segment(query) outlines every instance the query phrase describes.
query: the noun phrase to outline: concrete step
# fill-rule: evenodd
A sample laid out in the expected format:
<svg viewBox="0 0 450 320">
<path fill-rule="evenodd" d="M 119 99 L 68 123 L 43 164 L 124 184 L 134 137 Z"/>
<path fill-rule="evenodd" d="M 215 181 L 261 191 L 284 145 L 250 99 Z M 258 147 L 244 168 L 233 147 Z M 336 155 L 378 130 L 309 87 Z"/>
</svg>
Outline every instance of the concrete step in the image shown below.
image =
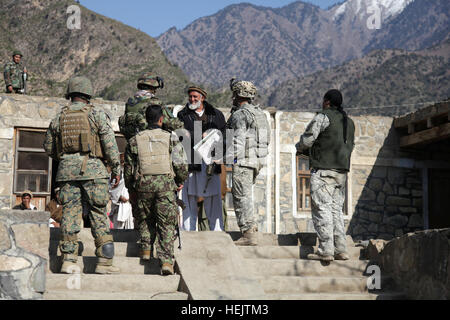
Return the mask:
<svg viewBox="0 0 450 320">
<path fill-rule="evenodd" d="M 407 300 L 405 295 L 402 293 L 393 292 L 391 293 L 361 293 L 355 292 L 357 293 L 309 293 L 287 294 L 269 294 L 266 296 L 267 300 L 314 300 L 318 301 L 327 300 Z"/>
<path fill-rule="evenodd" d="M 139 245 L 135 242 L 115 242 L 114 245 L 115 256 L 130 257 L 139 257 Z M 79 256 L 95 256 L 95 251 L 96 249 L 93 240 L 85 243 L 79 242 Z M 49 254 L 52 256 L 56 255 L 60 255 L 59 247 L 59 241 L 51 241 L 49 247 Z"/>
<path fill-rule="evenodd" d="M 312 246 L 306 246 L 303 245 L 301 246 L 240 246 L 238 247 L 240 251 L 246 259 L 255 259 L 259 258 L 264 259 L 306 259 L 308 254 L 315 252 L 317 248 Z M 365 250 L 361 248 L 357 247 L 348 247 L 348 253 L 351 260 L 356 260 L 365 259 Z"/>
<path fill-rule="evenodd" d="M 181 292 L 128 292 L 124 291 L 118 292 L 85 291 L 81 290 L 52 290 L 44 293 L 44 300 L 135 300 L 188 300 L 188 294 Z"/>
<path fill-rule="evenodd" d="M 180 281 L 180 276 L 178 275 L 169 276 L 151 275 L 130 275 L 126 274 L 110 275 L 84 274 L 80 274 L 78 279 L 76 276 L 67 274 L 47 274 L 46 285 L 47 291 L 64 290 L 75 287 L 85 291 L 95 291 L 100 288 L 104 288 L 106 292 L 120 292 L 124 291 L 143 292 L 176 292 L 178 289 Z"/>
<path fill-rule="evenodd" d="M 259 233 L 260 239 L 260 245 L 267 246 L 296 246 L 300 245 L 313 246 L 317 245 L 317 234 L 315 233 L 301 232 L 303 233 L 289 234 L 279 234 L 279 235 L 268 233 Z M 112 229 L 111 233 L 115 242 L 129 242 L 136 243 L 138 239 L 138 232 L 135 230 L 120 230 Z M 89 228 L 84 228 L 78 233 L 78 238 L 85 246 L 89 243 L 93 243 L 94 239 Z M 60 241 L 61 236 L 60 232 L 60 228 L 50 228 L 50 241 Z M 241 233 L 237 231 L 230 231 L 232 232 L 227 232 L 234 242 L 241 237 Z M 347 244 L 350 246 L 354 246 L 354 242 L 350 236 L 347 236 Z"/>
<path fill-rule="evenodd" d="M 111 232 L 114 242 L 137 242 L 138 238 L 138 232 L 135 230 L 120 230 L 112 229 Z M 94 239 L 91 233 L 91 228 L 83 228 L 78 234 L 78 240 L 84 243 L 92 242 L 93 244 Z M 50 241 L 60 241 L 61 235 L 60 228 L 50 228 Z"/>
<path fill-rule="evenodd" d="M 308 246 L 315 246 L 318 244 L 317 235 L 314 231 L 314 233 L 300 232 L 302 233 L 290 234 L 279 234 L 279 235 L 267 233 L 258 233 L 259 246 L 297 246 L 301 245 Z M 241 232 L 232 231 L 228 233 L 234 242 L 241 237 Z M 346 236 L 348 247 L 354 247 L 355 245 L 351 236 Z"/>
<path fill-rule="evenodd" d="M 152 259 L 149 261 L 143 262 L 140 258 L 136 257 L 122 257 L 118 256 L 113 259 L 113 265 L 121 269 L 121 274 L 149 274 L 160 275 L 160 264 L 158 259 Z M 79 257 L 77 263 L 82 273 L 91 274 L 95 273 L 95 269 L 97 262 L 97 257 L 93 256 L 89 256 L 85 257 Z M 50 256 L 50 271 L 54 273 L 59 273 L 62 263 L 62 256 Z"/>
<path fill-rule="evenodd" d="M 363 276 L 343 277 L 323 276 L 319 277 L 307 276 L 309 277 L 291 276 L 271 276 L 269 277 L 257 277 L 263 287 L 264 291 L 269 294 L 278 293 L 288 294 L 303 293 L 325 293 L 340 292 L 344 293 L 349 292 L 369 293 L 367 285 L 368 278 Z M 381 278 L 381 290 L 392 289 L 392 278 L 388 277 Z"/>
<path fill-rule="evenodd" d="M 362 276 L 367 266 L 367 261 L 358 260 L 340 261 L 335 261 L 328 263 L 326 263 L 319 261 L 292 259 L 245 259 L 249 264 L 256 274 L 266 276 Z"/>
</svg>

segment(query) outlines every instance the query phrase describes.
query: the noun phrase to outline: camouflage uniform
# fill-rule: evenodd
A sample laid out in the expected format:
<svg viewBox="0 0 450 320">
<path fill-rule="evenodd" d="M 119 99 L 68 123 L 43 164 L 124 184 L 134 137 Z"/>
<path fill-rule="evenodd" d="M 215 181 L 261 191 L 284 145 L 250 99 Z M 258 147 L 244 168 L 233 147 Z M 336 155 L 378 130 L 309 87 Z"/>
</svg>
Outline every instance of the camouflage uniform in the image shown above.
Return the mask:
<svg viewBox="0 0 450 320">
<path fill-rule="evenodd" d="M 235 212 L 238 222 L 239 227 L 244 236 L 246 232 L 254 233 L 258 230 L 256 218 L 253 206 L 253 194 L 252 189 L 264 161 L 258 155 L 260 146 L 254 128 L 254 124 L 255 120 L 252 115 L 252 109 L 260 108 L 249 103 L 244 103 L 238 107 L 236 106 L 232 108 L 230 117 L 227 123 L 227 130 L 233 130 L 233 141 L 226 149 L 232 148 L 232 153 L 234 163 L 232 177 L 232 193 Z M 240 81 L 234 84 L 232 79 L 231 91 L 232 89 L 234 96 L 252 99 L 256 96 L 256 88 L 252 83 L 245 81 Z M 227 150 L 227 163 L 230 163 L 229 155 L 229 151 Z"/>
<path fill-rule="evenodd" d="M 60 193 L 60 200 L 63 206 L 63 215 L 61 223 L 62 239 L 60 243 L 60 248 L 65 261 L 77 262 L 78 248 L 77 235 L 80 231 L 82 219 L 82 201 L 87 201 L 90 206 L 89 216 L 92 226 L 91 230 L 97 248 L 96 255 L 109 259 L 113 257 L 105 257 L 102 251 L 102 246 L 113 241 L 109 226 L 109 222 L 106 211 L 106 207 L 109 201 L 108 182 L 109 175 L 103 161 L 99 158 L 79 153 L 68 154 L 61 153 L 61 125 L 60 121 L 62 114 L 61 112 L 51 123 L 47 131 L 44 143 L 44 148 L 48 155 L 59 162 L 56 181 L 61 188 Z M 91 131 L 98 135 L 104 158 L 112 170 L 112 175 L 117 176 L 120 172 L 120 165 L 119 152 L 110 120 L 104 111 L 100 108 L 92 107 L 89 112 L 88 117 Z M 67 109 L 72 111 L 84 109 L 87 105 L 81 102 L 74 102 Z"/>
<path fill-rule="evenodd" d="M 172 165 L 175 176 L 169 175 L 141 175 L 140 172 L 138 152 L 138 144 L 135 136 L 130 139 L 126 149 L 124 173 L 126 187 L 137 191 L 138 196 L 137 200 L 139 211 L 145 213 L 145 222 L 138 226 L 141 238 L 140 242 L 141 250 L 149 250 L 158 235 L 157 248 L 158 257 L 163 265 L 165 263 L 173 264 L 175 229 L 177 222 L 177 216 L 178 208 L 176 202 L 176 190 L 186 179 L 188 175 L 188 169 L 186 156 L 182 147 L 181 143 L 171 141 L 169 151 L 172 158 Z M 159 129 L 159 127 L 151 126 L 149 130 Z"/>
<path fill-rule="evenodd" d="M 327 169 L 322 169 L 311 166 L 311 186 L 312 216 L 314 227 L 317 233 L 319 241 L 319 247 L 317 252 L 319 256 L 335 256 L 341 254 L 345 254 L 347 251 L 343 212 L 343 206 L 345 202 L 345 186 L 347 178 L 347 170 L 325 168 Z M 301 137 L 299 142 L 296 146 L 298 151 L 302 152 L 313 147 L 320 135 L 326 131 L 330 126 L 331 122 L 325 113 L 318 113 L 310 123 L 305 132 Z"/>
<path fill-rule="evenodd" d="M 120 131 L 128 141 L 138 133 L 146 130 L 148 126 L 145 117 L 146 107 L 153 104 L 162 106 L 162 101 L 157 98 L 154 94 L 146 90 L 139 90 L 134 96 L 129 98 L 126 104 L 125 114 L 119 118 L 119 123 Z M 145 223 L 146 215 L 144 210 L 140 209 L 137 203 L 133 199 L 129 199 L 132 206 L 132 213 L 135 220 L 135 227 L 143 238 L 138 241 L 147 243 L 150 236 L 148 229 Z M 173 116 L 171 112 L 167 107 L 162 107 L 164 119 L 163 124 L 163 129 L 171 132 L 184 127 L 182 122 Z M 162 79 L 154 76 L 150 73 L 144 73 L 138 80 L 138 88 L 143 84 L 158 88 L 163 87 Z M 130 194 L 135 194 L 136 190 L 129 186 L 128 189 Z M 151 239 L 153 244 L 155 239 Z"/>
<path fill-rule="evenodd" d="M 25 68 L 25 67 L 22 62 L 18 63 L 18 64 L 13 61 L 6 63 L 4 67 L 4 79 L 6 87 L 12 86 L 15 93 L 22 93 L 20 90 L 24 88 L 23 75 Z"/>
<path fill-rule="evenodd" d="M 252 189 L 259 171 L 259 166 L 256 162 L 256 158 L 246 158 L 245 155 L 245 139 L 250 120 L 245 112 L 240 111 L 242 107 L 238 108 L 234 107 L 231 112 L 231 115 L 227 123 L 227 129 L 234 130 L 233 144 L 236 160 L 236 164 L 233 165 L 232 178 L 232 190 L 233 202 L 239 228 L 243 232 L 253 228 L 257 230 L 257 222 L 254 214 Z"/>
</svg>

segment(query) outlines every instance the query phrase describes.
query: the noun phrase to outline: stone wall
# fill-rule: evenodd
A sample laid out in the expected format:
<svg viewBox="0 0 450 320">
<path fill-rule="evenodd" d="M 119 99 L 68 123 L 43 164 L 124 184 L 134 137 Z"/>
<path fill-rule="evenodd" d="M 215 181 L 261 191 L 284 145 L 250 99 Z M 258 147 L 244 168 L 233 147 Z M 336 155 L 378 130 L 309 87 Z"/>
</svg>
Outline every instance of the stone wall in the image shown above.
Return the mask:
<svg viewBox="0 0 450 320">
<path fill-rule="evenodd" d="M 412 155 L 399 149 L 399 139 L 392 125 L 394 119 L 387 117 L 365 116 L 367 117 L 351 117 L 355 123 L 355 147 L 352 157 L 352 164 L 348 182 L 348 202 L 346 210 L 346 224 L 348 228 L 348 233 L 357 239 L 381 238 L 388 239 L 422 228 L 422 195 L 421 170 L 416 168 Z M 289 233 L 303 231 L 313 231 L 309 212 L 297 212 L 293 205 L 293 188 L 297 188 L 292 176 L 292 170 L 296 170 L 292 163 L 292 155 L 291 151 L 308 124 L 315 115 L 311 113 L 299 112 L 287 112 L 279 115 L 280 143 L 280 207 L 281 233 Z"/>
<path fill-rule="evenodd" d="M 348 181 L 348 203 L 346 207 L 346 222 L 348 233 L 357 239 L 379 238 L 388 239 L 423 228 L 422 169 L 426 167 L 424 156 L 404 151 L 399 148 L 399 137 L 393 127 L 393 119 L 389 117 L 359 116 L 354 118 L 356 144 L 352 159 L 352 165 Z M 313 117 L 315 113 L 303 112 L 283 112 L 271 110 L 270 118 L 273 131 L 268 167 L 263 169 L 256 182 L 254 189 L 254 204 L 260 231 L 280 233 L 314 232 L 309 211 L 302 212 L 298 210 L 296 202 L 297 193 L 295 145 Z M 64 99 L 15 95 L 0 95 L 0 208 L 11 208 L 15 200 L 12 189 L 14 176 L 14 128 L 47 128 L 51 120 L 68 101 Z M 118 117 L 124 113 L 124 102 L 104 101 L 100 99 L 92 102 L 97 106 L 101 107 L 110 115 L 114 130 L 118 132 Z M 236 229 L 235 217 L 231 214 L 229 222 Z M 221 109 L 225 116 L 229 118 L 229 110 Z M 438 160 L 440 153 L 436 152 L 432 160 Z"/>
<path fill-rule="evenodd" d="M 49 230 L 48 223 L 50 214 L 45 212 L 27 211 L 0 210 L 0 299 L 41 299 L 45 289 L 45 277 L 48 267 L 49 255 L 48 251 L 49 247 Z"/>
<path fill-rule="evenodd" d="M 44 129 L 48 128 L 51 120 L 55 117 L 62 107 L 68 105 L 68 100 L 57 98 L 41 97 L 17 95 L 8 95 L 4 94 L 0 96 L 0 209 L 10 209 L 15 203 L 15 197 L 13 193 L 14 163 L 15 140 L 14 133 L 14 128 L 37 128 Z M 125 106 L 123 102 L 107 102 L 101 99 L 91 101 L 95 105 L 103 108 L 112 120 L 112 124 L 115 131 L 119 131 L 118 124 L 118 117 L 123 114 Z"/>
<path fill-rule="evenodd" d="M 406 293 L 409 298 L 414 299 L 439 300 L 450 300 L 450 229 L 445 229 L 441 230 L 429 230 L 408 234 L 387 243 L 381 252 L 378 259 L 382 271 L 392 276 L 396 284 L 397 288 Z"/>
<path fill-rule="evenodd" d="M 412 169 L 379 166 L 370 168 L 366 166 L 354 165 L 352 174 L 355 183 L 362 182 L 356 186 L 362 188 L 361 196 L 356 200 L 355 211 L 348 232 L 352 236 L 354 240 L 373 239 L 382 239 L 389 240 L 401 236 L 406 233 L 423 229 L 422 202 L 422 194 L 421 171 Z"/>
</svg>

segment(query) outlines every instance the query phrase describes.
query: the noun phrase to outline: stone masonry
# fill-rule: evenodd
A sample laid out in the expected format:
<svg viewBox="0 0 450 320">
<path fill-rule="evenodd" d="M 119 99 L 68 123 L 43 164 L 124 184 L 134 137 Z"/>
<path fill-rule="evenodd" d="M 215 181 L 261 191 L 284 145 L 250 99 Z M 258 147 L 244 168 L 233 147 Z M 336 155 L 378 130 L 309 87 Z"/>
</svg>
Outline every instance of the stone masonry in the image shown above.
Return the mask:
<svg viewBox="0 0 450 320">
<path fill-rule="evenodd" d="M 41 299 L 42 295 L 45 290 L 46 272 L 48 268 L 49 252 L 48 254 L 49 242 L 49 229 L 48 225 L 49 217 L 49 213 L 45 212 L 6 210 L 0 210 L 0 299 L 12 300 L 22 300 Z"/>
</svg>

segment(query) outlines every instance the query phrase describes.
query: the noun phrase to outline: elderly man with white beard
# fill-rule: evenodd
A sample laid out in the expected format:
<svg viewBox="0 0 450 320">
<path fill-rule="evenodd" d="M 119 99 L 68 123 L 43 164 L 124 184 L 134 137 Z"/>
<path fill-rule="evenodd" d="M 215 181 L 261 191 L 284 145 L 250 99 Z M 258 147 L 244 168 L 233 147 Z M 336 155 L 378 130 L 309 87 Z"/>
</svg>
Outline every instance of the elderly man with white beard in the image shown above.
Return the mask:
<svg viewBox="0 0 450 320">
<path fill-rule="evenodd" d="M 183 212 L 183 229 L 187 231 L 196 231 L 197 227 L 198 209 L 198 203 L 203 199 L 204 207 L 211 231 L 224 231 L 223 223 L 220 179 L 221 169 L 220 165 L 214 165 L 207 166 L 201 158 L 194 152 L 193 147 L 203 139 L 212 129 L 216 129 L 225 134 L 225 118 L 222 112 L 210 104 L 206 101 L 207 95 L 205 90 L 197 86 L 193 86 L 188 89 L 189 101 L 185 108 L 179 112 L 177 116 L 184 124 L 184 128 L 187 130 L 190 137 L 190 141 L 184 141 L 182 146 L 189 146 L 190 153 L 187 149 L 189 165 L 189 176 L 184 185 L 182 195 L 186 208 Z"/>
</svg>

